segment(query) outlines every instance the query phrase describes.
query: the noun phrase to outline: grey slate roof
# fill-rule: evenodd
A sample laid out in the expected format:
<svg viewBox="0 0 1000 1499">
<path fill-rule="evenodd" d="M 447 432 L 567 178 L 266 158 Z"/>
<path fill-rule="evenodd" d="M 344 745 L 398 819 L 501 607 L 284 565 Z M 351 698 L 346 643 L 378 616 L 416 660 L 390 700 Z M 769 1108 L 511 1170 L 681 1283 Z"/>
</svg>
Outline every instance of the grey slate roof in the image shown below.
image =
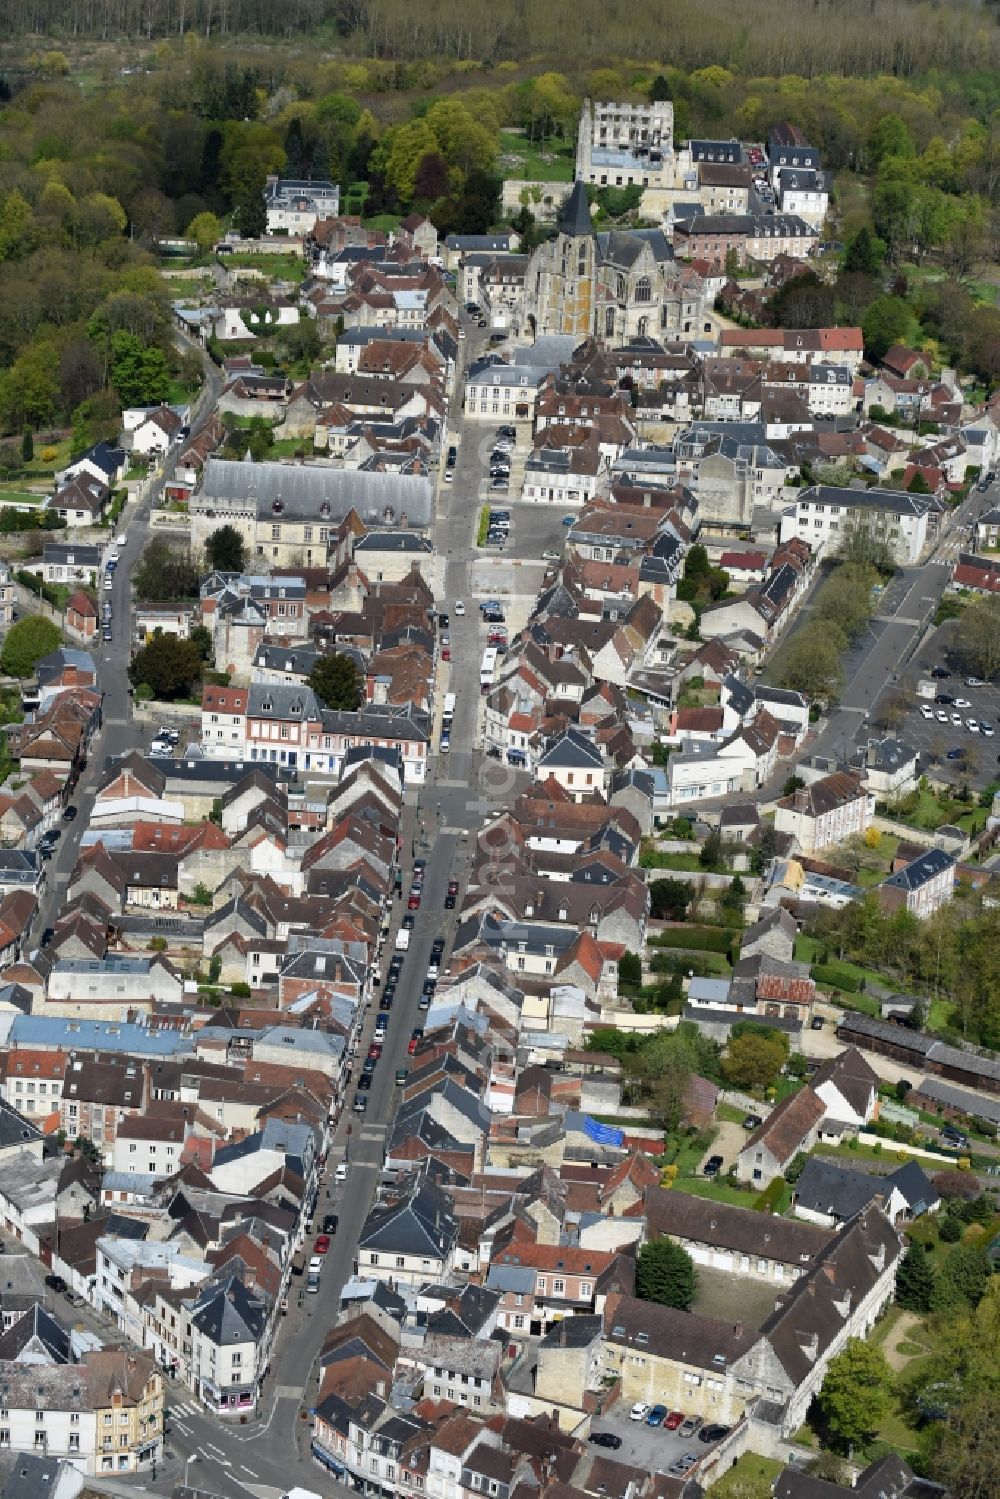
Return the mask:
<svg viewBox="0 0 1000 1499">
<path fill-rule="evenodd" d="M 207 1289 L 199 1299 L 192 1313 L 191 1321 L 215 1346 L 228 1346 L 250 1342 L 257 1345 L 263 1336 L 267 1320 L 267 1311 L 263 1303 L 251 1294 L 239 1277 L 233 1276 Z"/>
<path fill-rule="evenodd" d="M 196 503 L 211 509 L 212 500 L 239 501 L 256 510 L 258 517 L 281 523 L 295 520 L 340 522 L 353 507 L 364 521 L 385 521 L 387 508 L 397 520 L 405 513 L 410 525 L 426 526 L 432 517 L 433 485 L 427 476 L 283 464 L 274 462 L 252 463 L 210 457 L 205 466 L 202 487 Z"/>
</svg>

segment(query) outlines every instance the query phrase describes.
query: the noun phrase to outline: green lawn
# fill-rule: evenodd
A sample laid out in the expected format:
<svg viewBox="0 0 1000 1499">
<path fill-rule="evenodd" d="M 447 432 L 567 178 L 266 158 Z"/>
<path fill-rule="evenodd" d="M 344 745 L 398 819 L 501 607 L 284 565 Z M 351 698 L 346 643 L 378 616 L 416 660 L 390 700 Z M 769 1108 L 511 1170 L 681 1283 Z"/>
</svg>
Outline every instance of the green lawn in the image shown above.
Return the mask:
<svg viewBox="0 0 1000 1499">
<path fill-rule="evenodd" d="M 303 257 L 291 251 L 276 249 L 274 253 L 245 252 L 223 256 L 221 262 L 227 269 L 244 268 L 260 270 L 273 279 L 300 281 L 304 279 L 306 274 L 306 265 Z"/>
<path fill-rule="evenodd" d="M 784 1469 L 784 1463 L 749 1452 L 743 1454 L 732 1468 L 709 1489 L 712 1499 L 736 1499 L 750 1488 L 772 1483 Z"/>
<path fill-rule="evenodd" d="M 760 1457 L 755 1453 L 744 1453 L 727 1474 L 709 1489 L 713 1499 L 734 1499 L 756 1486 L 773 1483 L 780 1473 L 784 1471 L 784 1463 L 775 1462 L 774 1457 Z"/>
<path fill-rule="evenodd" d="M 569 142 L 552 140 L 541 144 L 530 142 L 518 133 L 501 131 L 501 163 L 505 176 L 543 182 L 572 182 L 575 168 L 575 150 Z"/>
<path fill-rule="evenodd" d="M 294 457 L 298 452 L 303 452 L 308 456 L 311 450 L 311 443 L 306 438 L 290 438 L 273 441 L 268 454 L 269 458 L 288 457 Z"/>
<path fill-rule="evenodd" d="M 364 226 L 388 232 L 398 229 L 402 217 L 397 214 L 385 213 L 363 220 Z"/>
<path fill-rule="evenodd" d="M 692 1177 L 677 1177 L 671 1190 L 678 1191 L 704 1199 L 726 1203 L 745 1208 L 753 1208 L 755 1194 L 740 1189 L 732 1184 L 726 1179 L 713 1181 L 707 1178 L 690 1176 Z"/>
<path fill-rule="evenodd" d="M 670 852 L 662 852 L 653 847 L 643 848 L 640 860 L 640 867 L 691 872 L 699 871 L 701 868 L 698 853 Z"/>
<path fill-rule="evenodd" d="M 718 1121 L 738 1124 L 742 1124 L 746 1111 L 724 1102 L 719 1102 L 716 1107 L 715 1116 Z"/>
</svg>

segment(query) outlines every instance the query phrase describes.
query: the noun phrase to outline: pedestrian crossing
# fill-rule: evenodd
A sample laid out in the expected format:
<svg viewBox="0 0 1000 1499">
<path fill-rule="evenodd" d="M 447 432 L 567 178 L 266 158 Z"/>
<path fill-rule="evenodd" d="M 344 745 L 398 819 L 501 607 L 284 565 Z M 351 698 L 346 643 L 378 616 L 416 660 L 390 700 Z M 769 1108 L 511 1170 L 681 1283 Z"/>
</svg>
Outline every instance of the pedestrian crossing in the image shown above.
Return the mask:
<svg viewBox="0 0 1000 1499">
<path fill-rule="evenodd" d="M 203 1409 L 197 1402 L 189 1402 L 191 1401 L 177 1404 L 171 1404 L 169 1408 L 173 1417 L 183 1416 L 187 1416 L 199 1413 Z"/>
</svg>

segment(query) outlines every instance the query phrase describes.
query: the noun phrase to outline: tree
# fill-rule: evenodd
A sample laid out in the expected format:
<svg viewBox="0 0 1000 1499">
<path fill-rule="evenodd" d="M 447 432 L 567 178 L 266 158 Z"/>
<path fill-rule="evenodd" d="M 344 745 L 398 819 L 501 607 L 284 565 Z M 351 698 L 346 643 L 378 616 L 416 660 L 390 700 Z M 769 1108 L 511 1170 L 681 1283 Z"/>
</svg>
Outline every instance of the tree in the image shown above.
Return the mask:
<svg viewBox="0 0 1000 1499">
<path fill-rule="evenodd" d="M 30 427 L 26 427 L 23 433 L 21 445 L 21 455 L 23 463 L 26 465 L 32 461 L 34 456 L 33 435 Z"/>
<path fill-rule="evenodd" d="M 843 260 L 843 271 L 848 274 L 859 273 L 870 276 L 876 276 L 881 268 L 885 254 L 885 244 L 877 238 L 867 226 L 862 226 L 848 243 Z"/>
<path fill-rule="evenodd" d="M 196 241 L 200 251 L 205 252 L 213 248 L 222 236 L 222 226 L 216 215 L 208 211 L 200 212 L 189 224 L 186 233 L 187 237 Z"/>
<path fill-rule="evenodd" d="M 622 954 L 618 964 L 618 971 L 619 985 L 626 988 L 637 989 L 641 988 L 642 982 L 642 969 L 641 958 L 637 954 L 627 951 Z"/>
<path fill-rule="evenodd" d="M 992 597 L 977 597 L 968 604 L 959 619 L 954 636 L 955 647 L 964 665 L 968 670 L 989 680 L 1000 668 L 1000 599 Z"/>
<path fill-rule="evenodd" d="M 712 870 L 718 867 L 722 863 L 723 855 L 723 845 L 721 833 L 718 829 L 712 829 L 707 834 L 699 852 L 699 864 L 703 869 Z"/>
<path fill-rule="evenodd" d="M 360 674 L 352 658 L 341 653 L 333 652 L 322 656 L 310 672 L 309 685 L 318 697 L 327 707 L 337 710 L 354 711 L 359 705 L 362 695 L 362 686 Z"/>
<path fill-rule="evenodd" d="M 862 331 L 866 353 L 872 359 L 881 360 L 890 347 L 903 339 L 910 324 L 911 312 L 909 306 L 902 298 L 884 294 L 870 304 L 862 319 Z"/>
<path fill-rule="evenodd" d="M 129 668 L 129 676 L 134 686 L 147 685 L 152 689 L 155 697 L 167 701 L 190 696 L 194 687 L 201 679 L 203 663 L 197 642 L 169 635 L 156 635 L 134 656 Z"/>
<path fill-rule="evenodd" d="M 52 621 L 41 616 L 29 615 L 15 623 L 7 633 L 0 656 L 0 668 L 8 675 L 23 678 L 31 676 L 38 661 L 60 645 L 60 631 Z"/>
<path fill-rule="evenodd" d="M 925 1315 L 930 1309 L 935 1283 L 934 1271 L 922 1243 L 916 1240 L 910 1246 L 899 1265 L 896 1283 L 896 1302 L 905 1309 Z"/>
<path fill-rule="evenodd" d="M 689 1310 L 697 1292 L 697 1275 L 692 1258 L 680 1245 L 668 1238 L 660 1238 L 647 1243 L 640 1249 L 637 1257 L 635 1277 L 636 1294 L 640 1299 L 683 1310 Z"/>
<path fill-rule="evenodd" d="M 840 651 L 845 642 L 842 634 L 824 622 L 807 622 L 794 632 L 777 659 L 775 673 L 776 685 L 805 693 L 814 698 L 828 698 L 836 696 L 843 682 L 843 671 L 840 660 Z"/>
<path fill-rule="evenodd" d="M 688 882 L 674 878 L 667 877 L 652 881 L 650 885 L 651 917 L 656 920 L 667 920 L 680 922 L 685 920 L 692 895 L 692 887 Z"/>
<path fill-rule="evenodd" d="M 153 536 L 147 544 L 133 573 L 133 582 L 137 596 L 143 602 L 171 601 L 198 598 L 199 572 L 187 548 L 160 536 Z"/>
<path fill-rule="evenodd" d="M 245 541 L 239 530 L 230 523 L 218 528 L 210 534 L 206 543 L 206 554 L 209 565 L 217 571 L 242 573 L 245 566 Z"/>
<path fill-rule="evenodd" d="M 945 1260 L 937 1276 L 931 1300 L 931 1309 L 939 1314 L 953 1315 L 968 1308 L 975 1308 L 983 1298 L 992 1274 L 992 1265 L 984 1248 L 974 1242 L 956 1244 Z"/>
<path fill-rule="evenodd" d="M 873 569 L 880 575 L 887 576 L 895 571 L 895 556 L 889 540 L 873 526 L 866 523 L 862 516 L 848 517 L 837 556 L 841 562 L 862 569 Z"/>
<path fill-rule="evenodd" d="M 197 646 L 201 660 L 205 662 L 211 662 L 214 654 L 214 644 L 211 631 L 203 624 L 197 624 L 190 629 L 188 638 Z"/>
<path fill-rule="evenodd" d="M 852 1339 L 829 1363 L 819 1397 L 819 1404 L 828 1428 L 842 1449 L 865 1444 L 877 1433 L 890 1408 L 891 1372 L 881 1349 L 858 1339 Z"/>
<path fill-rule="evenodd" d="M 111 380 L 124 406 L 138 406 L 153 405 L 165 401 L 169 393 L 169 373 L 163 349 L 145 342 L 139 335 L 120 330 L 110 337 L 110 370 Z"/>
<path fill-rule="evenodd" d="M 779 1042 L 758 1034 L 745 1034 L 731 1040 L 722 1064 L 724 1074 L 728 1081 L 740 1088 L 754 1087 L 765 1088 L 771 1086 L 785 1062 L 786 1054 L 784 1046 Z"/>
</svg>

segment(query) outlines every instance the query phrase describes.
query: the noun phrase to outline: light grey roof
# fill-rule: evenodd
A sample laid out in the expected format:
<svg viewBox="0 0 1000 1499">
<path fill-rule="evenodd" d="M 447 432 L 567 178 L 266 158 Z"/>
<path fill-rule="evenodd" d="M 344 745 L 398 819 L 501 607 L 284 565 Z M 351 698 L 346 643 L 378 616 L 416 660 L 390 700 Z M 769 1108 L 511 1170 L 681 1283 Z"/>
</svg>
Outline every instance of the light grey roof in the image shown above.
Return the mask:
<svg viewBox="0 0 1000 1499">
<path fill-rule="evenodd" d="M 931 507 L 932 497 L 893 490 L 848 488 L 819 485 L 800 491 L 797 503 L 818 502 L 828 505 L 887 511 L 917 518 L 927 513 Z"/>
<path fill-rule="evenodd" d="M 256 508 L 257 516 L 277 522 L 299 520 L 340 522 L 353 507 L 364 521 L 385 521 L 389 509 L 395 521 L 405 514 L 410 525 L 427 526 L 432 515 L 433 485 L 428 476 L 343 469 L 304 464 L 288 465 L 275 462 L 250 463 L 210 457 L 205 466 L 201 490 L 195 500 L 195 508 L 212 510 L 213 501 L 237 501 Z"/>
</svg>

